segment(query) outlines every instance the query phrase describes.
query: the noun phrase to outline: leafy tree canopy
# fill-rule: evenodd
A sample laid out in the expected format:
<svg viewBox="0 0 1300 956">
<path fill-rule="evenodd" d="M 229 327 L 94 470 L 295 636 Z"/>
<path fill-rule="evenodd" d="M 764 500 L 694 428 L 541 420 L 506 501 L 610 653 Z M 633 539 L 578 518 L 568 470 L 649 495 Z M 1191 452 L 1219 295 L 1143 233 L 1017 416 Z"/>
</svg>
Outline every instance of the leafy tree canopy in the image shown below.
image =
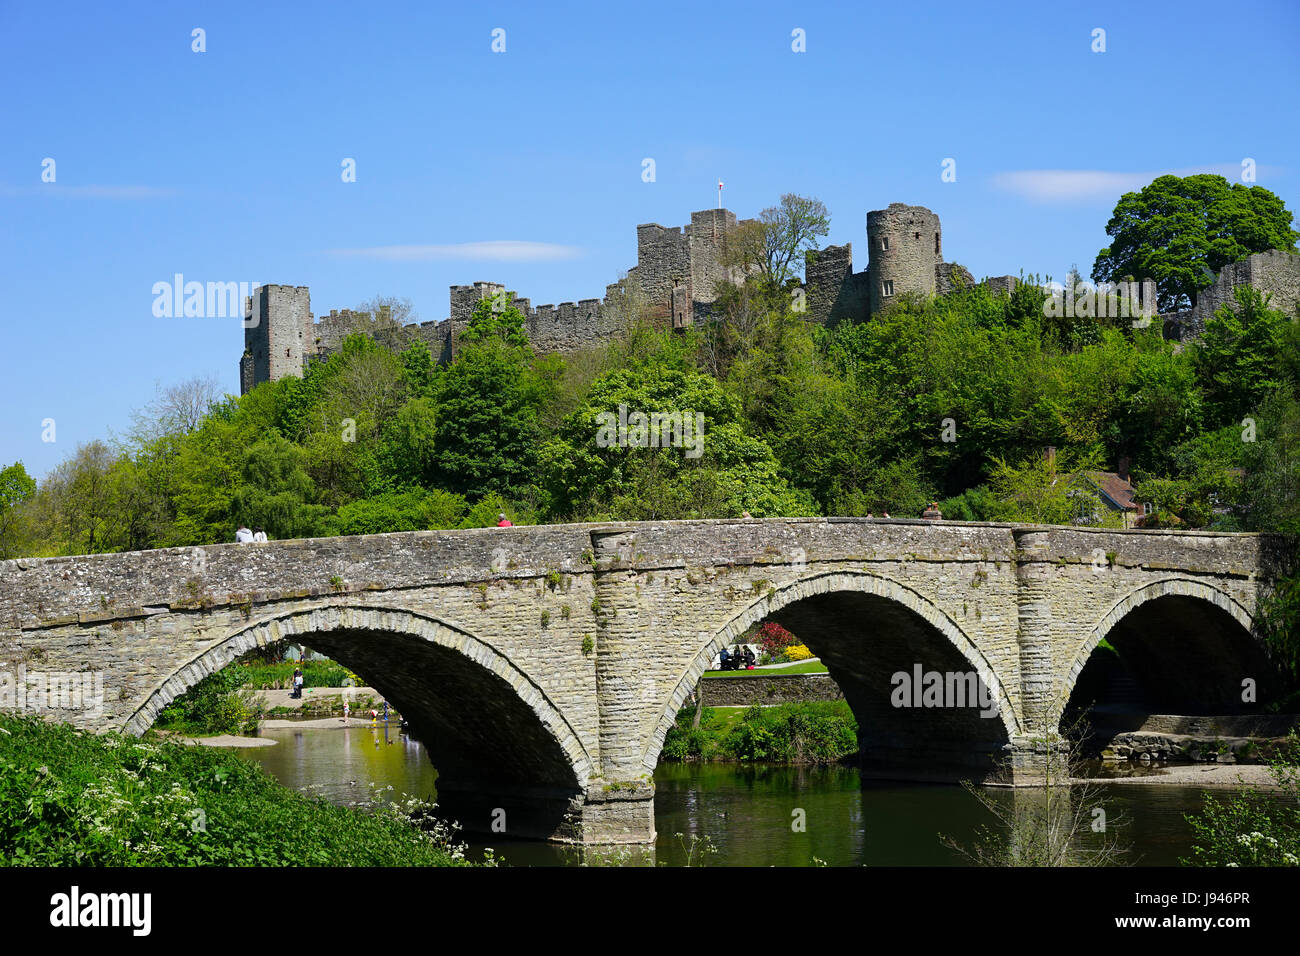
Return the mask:
<svg viewBox="0 0 1300 956">
<path fill-rule="evenodd" d="M 1253 253 L 1276 249 L 1293 251 L 1300 234 L 1292 227 L 1293 217 L 1278 196 L 1262 186 L 1228 182 L 1223 176 L 1202 174 L 1185 177 L 1161 176 L 1139 191 L 1122 195 L 1105 230 L 1113 241 L 1099 252 L 1091 274 L 1095 281 L 1141 280 L 1152 279 L 1157 286 L 1159 311 L 1171 311 L 1195 304 L 1198 292 L 1212 284 L 1218 270 Z"/>
</svg>

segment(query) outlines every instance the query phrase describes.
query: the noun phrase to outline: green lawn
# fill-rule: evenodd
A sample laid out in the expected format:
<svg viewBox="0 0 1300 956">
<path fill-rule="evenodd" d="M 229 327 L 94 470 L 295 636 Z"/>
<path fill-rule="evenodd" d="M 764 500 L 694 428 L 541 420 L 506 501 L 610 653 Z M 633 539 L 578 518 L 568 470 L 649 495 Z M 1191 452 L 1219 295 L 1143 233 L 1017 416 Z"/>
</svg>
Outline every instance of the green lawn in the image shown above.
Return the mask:
<svg viewBox="0 0 1300 956">
<path fill-rule="evenodd" d="M 733 671 L 708 671 L 703 674 L 703 678 L 746 677 L 817 673 L 828 673 L 827 667 L 819 661 L 808 661 L 786 667 L 776 668 Z"/>
</svg>

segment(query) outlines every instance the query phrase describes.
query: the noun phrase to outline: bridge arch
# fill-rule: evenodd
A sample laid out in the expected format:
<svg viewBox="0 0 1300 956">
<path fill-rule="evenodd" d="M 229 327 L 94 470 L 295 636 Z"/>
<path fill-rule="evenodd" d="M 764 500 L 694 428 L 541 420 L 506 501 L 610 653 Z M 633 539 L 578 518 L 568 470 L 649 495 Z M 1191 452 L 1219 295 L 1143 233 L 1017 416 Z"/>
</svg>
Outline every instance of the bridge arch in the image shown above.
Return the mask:
<svg viewBox="0 0 1300 956">
<path fill-rule="evenodd" d="M 124 731 L 138 735 L 147 730 L 164 707 L 199 681 L 255 648 L 289 639 L 326 653 L 362 674 L 402 712 L 425 745 L 439 771 L 439 788 L 449 771 L 461 775 L 487 773 L 486 783 L 520 783 L 546 788 L 581 790 L 592 775 L 593 761 L 573 727 L 544 691 L 499 651 L 467 631 L 440 619 L 399 608 L 334 602 L 267 617 L 237 629 L 183 665 L 160 684 L 125 724 Z M 476 738 L 471 741 L 453 739 L 459 734 Z"/>
<path fill-rule="evenodd" d="M 1235 598 L 1205 581 L 1175 575 L 1143 585 L 1125 595 L 1106 611 L 1079 645 L 1054 698 L 1052 719 L 1058 723 L 1070 706 L 1081 677 L 1102 640 L 1140 650 L 1140 658 L 1151 662 L 1159 653 L 1172 662 L 1176 657 L 1189 664 L 1200 664 L 1202 673 L 1226 663 L 1254 666 L 1255 674 L 1225 673 L 1223 684 L 1207 700 L 1207 704 L 1227 702 L 1229 687 L 1240 690 L 1240 676 L 1272 677 L 1266 649 L 1260 640 L 1252 614 Z M 1187 641 L 1175 646 L 1175 631 Z M 1200 673 L 1198 683 L 1209 675 Z"/>
<path fill-rule="evenodd" d="M 663 704 L 656 725 L 643 753 L 642 764 L 646 772 L 653 772 L 668 732 L 689 695 L 722 647 L 734 643 L 752 625 L 796 610 L 802 604 L 837 595 L 858 595 L 870 606 L 899 608 L 918 625 L 926 627 L 945 641 L 989 689 L 997 706 L 997 722 L 1007 741 L 1019 734 L 1019 719 L 997 671 L 979 648 L 950 617 L 917 591 L 893 579 L 872 573 L 839 571 L 810 575 L 779 588 L 754 601 L 712 629 L 701 631 L 702 643 Z"/>
</svg>

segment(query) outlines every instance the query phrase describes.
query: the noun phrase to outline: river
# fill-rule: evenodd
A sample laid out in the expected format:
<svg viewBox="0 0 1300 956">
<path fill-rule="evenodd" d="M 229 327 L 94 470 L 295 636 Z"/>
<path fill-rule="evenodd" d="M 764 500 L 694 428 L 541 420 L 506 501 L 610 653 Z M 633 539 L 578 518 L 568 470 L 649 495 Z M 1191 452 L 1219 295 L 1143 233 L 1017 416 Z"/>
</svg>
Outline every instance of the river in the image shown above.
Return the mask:
<svg viewBox="0 0 1300 956">
<path fill-rule="evenodd" d="M 855 768 L 661 763 L 655 774 L 657 842 L 652 861 L 662 864 L 702 863 L 713 866 L 963 865 L 964 857 L 941 840 L 941 834 L 969 848 L 981 826 L 994 826 L 997 819 L 959 786 L 862 781 Z M 243 757 L 260 764 L 286 786 L 308 790 L 338 804 L 362 802 L 378 789 L 393 796 L 435 796 L 437 775 L 421 744 L 401 733 L 395 724 L 342 729 L 273 729 L 261 733 L 277 745 L 236 750 Z M 1174 865 L 1190 853 L 1191 831 L 1183 815 L 1201 809 L 1206 790 L 1192 786 L 1098 784 L 1111 831 L 1129 848 L 1125 861 L 1137 865 Z M 485 844 L 510 865 L 573 865 L 583 860 L 580 851 L 548 844 L 468 836 L 471 857 L 480 856 Z M 632 864 L 650 861 L 639 849 L 615 853 L 615 861 Z M 991 791 L 999 799 L 1013 799 L 1010 790 Z"/>
</svg>

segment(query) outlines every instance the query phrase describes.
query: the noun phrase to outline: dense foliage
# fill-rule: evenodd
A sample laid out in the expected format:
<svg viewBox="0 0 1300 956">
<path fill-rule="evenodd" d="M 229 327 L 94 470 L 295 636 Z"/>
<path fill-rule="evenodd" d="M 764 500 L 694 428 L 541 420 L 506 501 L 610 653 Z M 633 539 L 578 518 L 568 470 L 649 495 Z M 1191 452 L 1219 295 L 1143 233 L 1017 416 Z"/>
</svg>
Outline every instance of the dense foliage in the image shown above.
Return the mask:
<svg viewBox="0 0 1300 956">
<path fill-rule="evenodd" d="M 645 327 L 588 355 L 538 358 L 507 334 L 463 343 L 455 363 L 440 368 L 420 343 L 396 355 L 360 335 L 306 372 L 218 402 L 190 429 L 83 446 L 35 489 L 18 464 L 9 468 L 0 507 L 0 540 L 9 554 L 80 553 L 227 541 L 240 522 L 264 527 L 272 538 L 494 525 L 502 510 L 516 522 L 820 514 L 915 516 L 936 498 L 949 518 L 1108 523 L 1119 519 L 1090 492 L 1093 474 L 1131 458 L 1138 487 L 1168 524 L 1222 528 L 1295 527 L 1300 405 L 1297 401 L 1296 323 L 1247 291 L 1210 321 L 1203 341 L 1181 350 L 1151 330 L 1091 318 L 1062 325 L 1043 316 L 1043 291 L 1026 284 L 1008 298 L 976 287 L 928 301 L 907 301 L 868 322 L 829 329 L 810 327 L 789 310 L 785 295 L 753 289 L 715 324 L 680 334 Z M 704 424 L 696 456 L 685 447 L 630 447 L 597 443 L 597 415 L 620 410 L 683 414 Z"/>
<path fill-rule="evenodd" d="M 698 727 L 693 727 L 694 708 L 684 708 L 665 738 L 661 759 L 675 761 L 695 759 L 804 764 L 832 764 L 858 753 L 857 723 L 848 704 L 842 701 L 781 704 L 771 707 L 754 706 L 741 711 L 708 708 L 704 710 Z"/>
<path fill-rule="evenodd" d="M 29 717 L 0 716 L 0 865 L 41 866 L 384 866 L 455 865 L 463 861 L 463 851 L 444 828 L 423 829 L 411 820 L 428 810 L 424 804 L 400 806 L 378 801 L 365 809 L 335 806 L 281 786 L 260 767 L 225 751 L 110 735 L 97 736 Z"/>
<path fill-rule="evenodd" d="M 248 679 L 245 671 L 238 667 L 228 667 L 207 676 L 162 709 L 154 724 L 160 729 L 196 734 L 238 734 L 256 729 L 256 721 L 249 698 L 239 692 Z"/>
</svg>

